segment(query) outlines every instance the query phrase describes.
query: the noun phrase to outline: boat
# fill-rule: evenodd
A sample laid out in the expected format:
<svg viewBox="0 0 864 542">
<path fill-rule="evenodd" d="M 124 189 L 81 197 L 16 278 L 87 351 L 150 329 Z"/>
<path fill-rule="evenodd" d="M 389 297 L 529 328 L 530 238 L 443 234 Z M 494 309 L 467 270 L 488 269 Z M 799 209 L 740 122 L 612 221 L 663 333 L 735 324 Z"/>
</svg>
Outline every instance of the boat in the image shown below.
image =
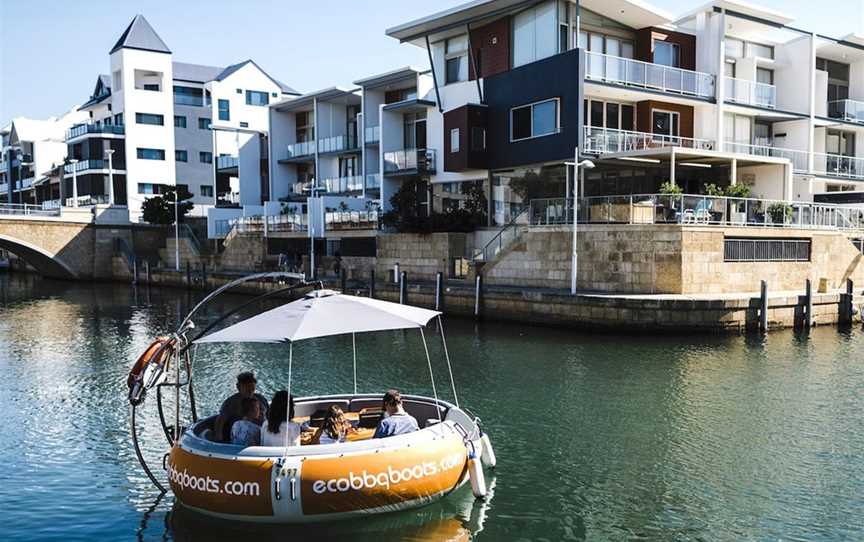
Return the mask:
<svg viewBox="0 0 864 542">
<path fill-rule="evenodd" d="M 196 306 L 173 335 L 156 339 L 134 365 L 128 380 L 133 445 L 145 473 L 160 490 L 167 491 L 142 456 L 136 426 L 137 414 L 150 390 L 156 390 L 159 418 L 170 449 L 162 461 L 169 487 L 180 505 L 209 516 L 252 523 L 307 523 L 364 517 L 420 507 L 442 499 L 469 482 L 476 499 L 487 496 L 483 467 L 494 468 L 496 461 L 490 438 L 481 427 L 481 420 L 459 404 L 440 312 L 337 292 L 289 273 L 265 273 L 237 279 L 213 292 Z M 287 351 L 287 390 L 290 396 L 294 370 L 294 348 L 305 340 L 352 335 L 354 393 L 294 398 L 296 422 L 315 421 L 330 405 L 337 405 L 360 426 L 351 438 L 342 443 L 275 447 L 244 447 L 210 440 L 216 416 L 198 419 L 193 386 L 193 354 L 213 343 L 285 343 Z M 357 393 L 356 334 L 390 332 L 397 330 L 416 330 L 422 339 L 425 356 L 421 361 L 429 371 L 433 396 L 402 394 L 404 409 L 418 420 L 419 431 L 381 439 L 370 438 L 380 418 L 383 393 Z M 283 281 L 292 277 L 298 283 L 268 291 L 220 317 L 199 332 L 194 321 L 201 309 L 232 288 L 253 280 Z M 447 366 L 453 401 L 439 399 L 425 329 L 433 320 L 440 335 Z M 299 294 L 299 298 L 216 330 L 227 318 L 261 301 L 291 292 Z M 173 393 L 174 405 L 173 420 L 165 415 L 163 393 L 166 389 Z M 189 408 L 190 425 L 180 424 L 183 403 Z"/>
</svg>

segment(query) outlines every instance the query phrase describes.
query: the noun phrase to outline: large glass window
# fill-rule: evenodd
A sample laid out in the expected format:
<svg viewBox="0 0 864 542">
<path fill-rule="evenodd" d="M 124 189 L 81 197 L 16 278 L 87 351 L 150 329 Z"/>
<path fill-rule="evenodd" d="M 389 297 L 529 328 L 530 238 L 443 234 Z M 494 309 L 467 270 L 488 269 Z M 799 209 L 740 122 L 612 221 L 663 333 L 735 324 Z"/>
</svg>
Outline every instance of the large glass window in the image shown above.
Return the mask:
<svg viewBox="0 0 864 542">
<path fill-rule="evenodd" d="M 762 68 L 757 67 L 756 72 L 756 78 L 757 82 L 770 85 L 774 85 L 774 71 L 770 69 Z"/>
<path fill-rule="evenodd" d="M 199 162 L 204 163 L 211 164 L 213 160 L 213 154 L 210 152 L 205 152 L 201 151 L 203 152 L 199 152 Z"/>
<path fill-rule="evenodd" d="M 567 179 L 566 167 L 562 164 L 541 167 L 519 168 L 503 172 L 493 173 L 491 190 L 492 208 L 492 222 L 496 225 L 508 224 L 523 209 L 530 204 L 531 200 L 536 200 L 554 198 L 563 198 L 559 203 L 554 203 L 550 206 L 543 206 L 543 218 L 551 219 L 555 217 L 563 218 L 565 211 L 563 199 L 566 195 Z"/>
<path fill-rule="evenodd" d="M 218 116 L 219 120 L 230 121 L 230 104 L 229 100 L 219 99 L 218 102 Z"/>
<path fill-rule="evenodd" d="M 662 41 L 654 41 L 654 64 L 657 64 L 672 67 L 680 67 L 680 49 L 678 45 L 673 43 Z"/>
<path fill-rule="evenodd" d="M 160 126 L 164 125 L 164 116 L 159 114 L 137 113 L 135 115 L 137 124 L 156 125 Z"/>
<path fill-rule="evenodd" d="M 175 150 L 175 160 L 179 162 L 187 162 L 188 160 L 188 152 L 185 150 Z"/>
<path fill-rule="evenodd" d="M 269 103 L 269 96 L 267 92 L 247 90 L 246 93 L 246 104 L 256 106 L 267 106 Z"/>
<path fill-rule="evenodd" d="M 558 98 L 516 108 L 511 110 L 511 141 L 515 141 L 553 134 L 559 132 Z"/>
<path fill-rule="evenodd" d="M 558 52 L 559 43 L 558 20 L 557 6 L 555 1 L 549 1 L 518 13 L 513 19 L 513 66 L 518 67 L 554 55 Z"/>
<path fill-rule="evenodd" d="M 468 80 L 468 39 L 467 35 L 463 35 L 445 40 L 445 84 L 449 84 Z"/>
<path fill-rule="evenodd" d="M 679 136 L 680 120 L 680 115 L 676 112 L 672 112 L 657 110 L 652 110 L 652 133 L 656 135 L 661 135 L 675 137 Z"/>
<path fill-rule="evenodd" d="M 174 119 L 174 124 L 175 128 L 186 128 L 187 126 L 187 120 L 185 116 L 176 116 L 175 114 Z"/>
<path fill-rule="evenodd" d="M 161 149 L 143 148 L 137 148 L 137 158 L 143 160 L 165 160 L 165 151 Z"/>
<path fill-rule="evenodd" d="M 197 106 L 204 106 L 203 89 L 199 88 L 178 86 L 174 86 L 173 89 L 174 103 L 178 105 Z"/>
<path fill-rule="evenodd" d="M 200 117 L 198 120 L 198 125 L 199 129 L 208 130 L 210 129 L 211 120 L 210 118 Z"/>
</svg>

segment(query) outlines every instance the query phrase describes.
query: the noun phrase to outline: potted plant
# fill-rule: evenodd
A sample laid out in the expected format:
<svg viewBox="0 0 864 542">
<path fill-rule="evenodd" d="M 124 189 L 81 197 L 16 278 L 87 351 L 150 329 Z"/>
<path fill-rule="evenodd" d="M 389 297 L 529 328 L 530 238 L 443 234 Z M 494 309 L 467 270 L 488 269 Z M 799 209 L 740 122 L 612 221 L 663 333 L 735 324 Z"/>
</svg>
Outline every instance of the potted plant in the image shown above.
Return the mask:
<svg viewBox="0 0 864 542">
<path fill-rule="evenodd" d="M 747 219 L 746 202 L 739 200 L 745 199 L 750 197 L 750 186 L 741 184 L 727 186 L 724 192 L 726 197 L 731 198 L 736 198 L 736 201 L 731 201 L 729 206 L 730 212 L 730 220 L 734 223 L 746 223 Z"/>
<path fill-rule="evenodd" d="M 659 189 L 660 194 L 667 197 L 661 199 L 662 203 L 657 205 L 665 207 L 663 212 L 664 220 L 669 221 L 676 220 L 676 214 L 683 213 L 683 208 L 681 195 L 683 194 L 683 189 L 679 186 L 668 180 L 661 184 Z"/>
<path fill-rule="evenodd" d="M 785 224 L 791 222 L 793 213 L 793 209 L 790 204 L 782 202 L 775 202 L 768 206 L 767 212 L 773 224 Z"/>
</svg>

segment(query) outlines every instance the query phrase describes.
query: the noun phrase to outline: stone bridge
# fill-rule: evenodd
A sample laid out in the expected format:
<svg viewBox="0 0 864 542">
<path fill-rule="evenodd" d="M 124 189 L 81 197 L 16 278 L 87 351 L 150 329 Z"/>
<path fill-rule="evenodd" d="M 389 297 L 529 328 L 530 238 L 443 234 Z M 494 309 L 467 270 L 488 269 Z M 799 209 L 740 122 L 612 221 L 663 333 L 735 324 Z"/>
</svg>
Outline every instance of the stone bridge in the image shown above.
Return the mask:
<svg viewBox="0 0 864 542">
<path fill-rule="evenodd" d="M 164 238 L 157 228 L 135 225 L 123 221 L 113 224 L 98 220 L 90 209 L 64 209 L 62 213 L 0 213 L 0 247 L 14 253 L 33 267 L 42 275 L 63 279 L 94 280 L 112 278 L 112 260 L 117 251 L 118 239 L 124 240 L 126 246 L 133 250 L 136 244 L 159 243 Z M 144 236 L 136 230 L 144 230 Z"/>
</svg>

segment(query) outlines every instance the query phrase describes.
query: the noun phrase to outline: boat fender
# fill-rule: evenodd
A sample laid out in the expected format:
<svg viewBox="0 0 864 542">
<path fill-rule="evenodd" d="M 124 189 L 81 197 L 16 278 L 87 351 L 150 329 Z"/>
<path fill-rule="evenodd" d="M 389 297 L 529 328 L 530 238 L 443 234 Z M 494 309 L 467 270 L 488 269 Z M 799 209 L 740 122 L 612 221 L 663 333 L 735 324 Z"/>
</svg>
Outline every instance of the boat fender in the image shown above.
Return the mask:
<svg viewBox="0 0 864 542">
<path fill-rule="evenodd" d="M 483 464 L 488 467 L 494 469 L 498 463 L 488 434 L 484 433 L 481 438 L 481 459 Z"/>
<path fill-rule="evenodd" d="M 128 400 L 134 407 L 143 403 L 147 390 L 162 381 L 166 377 L 165 370 L 175 346 L 175 341 L 167 337 L 160 337 L 153 342 L 138 359 L 131 369 L 127 379 L 127 385 L 129 389 Z"/>
<path fill-rule="evenodd" d="M 487 493 L 484 474 L 481 459 L 472 455 L 468 460 L 468 472 L 473 494 L 474 494 L 475 498 L 484 499 Z"/>
</svg>

